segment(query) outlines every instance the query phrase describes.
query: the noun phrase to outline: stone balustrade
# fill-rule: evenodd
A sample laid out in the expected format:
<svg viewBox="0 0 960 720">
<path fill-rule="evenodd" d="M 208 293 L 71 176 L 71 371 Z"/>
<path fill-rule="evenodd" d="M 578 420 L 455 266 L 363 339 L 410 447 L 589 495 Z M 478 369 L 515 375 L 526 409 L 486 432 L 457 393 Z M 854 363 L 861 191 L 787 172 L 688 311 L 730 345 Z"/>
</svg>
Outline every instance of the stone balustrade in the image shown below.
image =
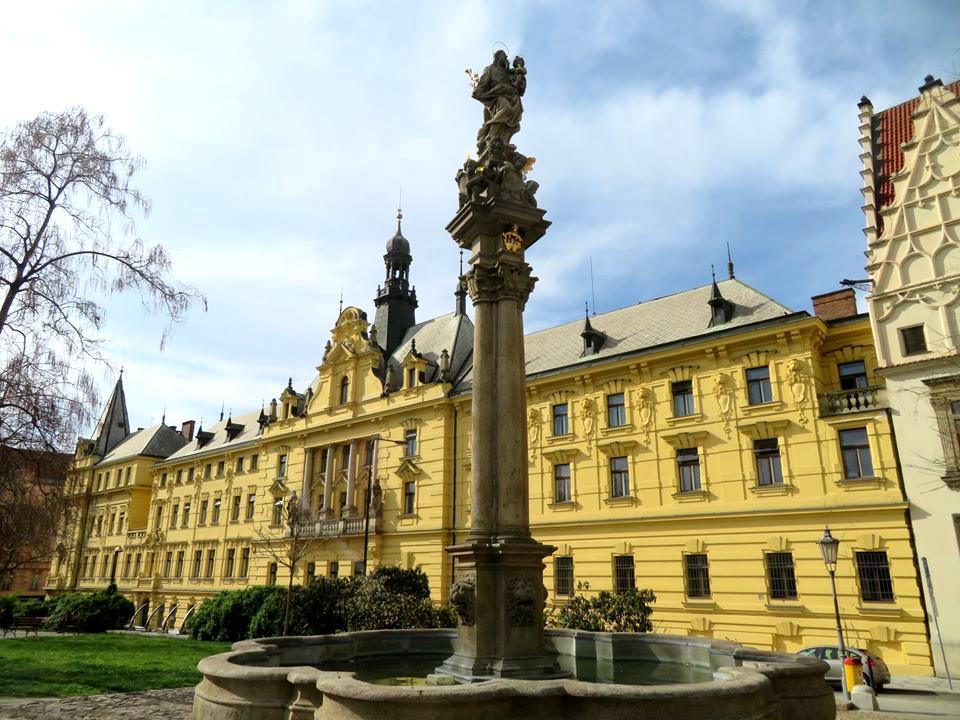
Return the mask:
<svg viewBox="0 0 960 720">
<path fill-rule="evenodd" d="M 831 416 L 877 410 L 887 407 L 886 387 L 882 386 L 872 386 L 867 387 L 823 393 L 820 397 L 821 416 Z"/>
<path fill-rule="evenodd" d="M 301 533 L 301 537 L 332 537 L 346 535 L 361 535 L 365 532 L 366 518 L 362 517 L 320 520 L 306 526 Z M 375 534 L 381 532 L 381 520 L 379 516 L 371 515 L 369 519 L 369 534 Z M 287 536 L 291 535 L 288 529 Z"/>
</svg>

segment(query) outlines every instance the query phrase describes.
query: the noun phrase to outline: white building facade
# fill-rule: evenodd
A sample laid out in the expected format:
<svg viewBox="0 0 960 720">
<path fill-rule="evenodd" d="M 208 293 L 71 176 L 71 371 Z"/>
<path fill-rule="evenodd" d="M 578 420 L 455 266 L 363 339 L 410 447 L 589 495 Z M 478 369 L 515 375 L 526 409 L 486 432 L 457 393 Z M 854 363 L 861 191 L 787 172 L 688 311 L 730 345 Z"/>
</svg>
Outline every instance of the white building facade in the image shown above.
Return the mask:
<svg viewBox="0 0 960 720">
<path fill-rule="evenodd" d="M 859 104 L 867 266 L 873 289 L 868 301 L 877 351 L 879 371 L 885 377 L 926 602 L 931 643 L 937 675 L 960 673 L 960 614 L 954 610 L 960 597 L 960 98 L 960 81 L 946 85 L 928 75 L 918 97 L 877 113 L 866 96 Z"/>
</svg>

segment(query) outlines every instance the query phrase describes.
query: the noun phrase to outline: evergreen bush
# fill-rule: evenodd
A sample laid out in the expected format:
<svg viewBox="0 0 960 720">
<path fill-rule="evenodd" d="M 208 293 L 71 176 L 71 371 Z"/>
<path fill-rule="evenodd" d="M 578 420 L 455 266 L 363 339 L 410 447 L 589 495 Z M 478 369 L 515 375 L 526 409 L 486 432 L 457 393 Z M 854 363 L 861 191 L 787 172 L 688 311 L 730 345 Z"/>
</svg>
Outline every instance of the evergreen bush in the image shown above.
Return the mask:
<svg viewBox="0 0 960 720">
<path fill-rule="evenodd" d="M 558 609 L 551 610 L 546 615 L 546 622 L 548 626 L 600 632 L 650 632 L 653 628 L 650 618 L 652 611 L 651 605 L 656 599 L 652 590 L 632 588 L 620 593 L 601 591 L 591 598 L 576 594 Z"/>
<path fill-rule="evenodd" d="M 104 632 L 110 629 L 117 629 L 125 627 L 135 610 L 132 602 L 116 591 L 116 585 L 112 584 L 108 588 L 92 593 L 68 593 L 57 597 L 50 605 L 45 624 L 47 628 L 62 631 L 68 629 L 74 629 L 79 632 Z"/>
</svg>

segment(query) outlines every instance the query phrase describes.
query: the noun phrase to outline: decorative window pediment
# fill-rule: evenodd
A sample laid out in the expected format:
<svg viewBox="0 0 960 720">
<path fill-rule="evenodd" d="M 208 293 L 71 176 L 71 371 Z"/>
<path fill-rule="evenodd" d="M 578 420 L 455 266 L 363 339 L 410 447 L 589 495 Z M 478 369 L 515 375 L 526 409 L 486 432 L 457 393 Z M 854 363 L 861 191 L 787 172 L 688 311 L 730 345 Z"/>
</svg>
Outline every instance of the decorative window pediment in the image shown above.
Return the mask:
<svg viewBox="0 0 960 720">
<path fill-rule="evenodd" d="M 660 374 L 671 382 L 678 382 L 692 379 L 696 371 L 699 370 L 699 366 L 691 365 L 678 365 L 663 372 Z"/>
<path fill-rule="evenodd" d="M 543 451 L 543 456 L 550 460 L 552 463 L 557 464 L 571 463 L 581 454 L 581 450 L 574 448 L 567 448 L 565 449 L 552 449 Z"/>
<path fill-rule="evenodd" d="M 737 428 L 743 433 L 754 439 L 768 439 L 782 437 L 786 428 L 790 425 L 790 420 L 775 420 L 771 421 L 761 420 L 756 421 L 741 421 Z"/>
<path fill-rule="evenodd" d="M 705 431 L 679 431 L 668 431 L 660 433 L 660 437 L 673 447 L 679 449 L 687 449 L 701 447 L 709 433 Z"/>
<path fill-rule="evenodd" d="M 409 458 L 403 458 L 397 468 L 396 472 L 398 475 L 406 480 L 411 480 L 420 475 L 421 471 L 419 467 Z"/>
<path fill-rule="evenodd" d="M 628 439 L 619 439 L 617 440 L 601 441 L 597 443 L 597 448 L 605 454 L 611 457 L 622 457 L 633 453 L 639 444 L 637 441 Z"/>
<path fill-rule="evenodd" d="M 279 478 L 275 478 L 269 489 L 269 493 L 275 498 L 283 497 L 289 493 L 289 489 L 283 479 Z"/>
<path fill-rule="evenodd" d="M 617 378 L 615 379 L 607 380 L 600 385 L 600 389 L 606 394 L 612 394 L 623 393 L 629 382 L 625 379 Z"/>
<path fill-rule="evenodd" d="M 762 349 L 749 352 L 735 359 L 739 362 L 749 367 L 758 367 L 770 364 L 774 356 L 778 354 L 776 349 Z"/>
</svg>

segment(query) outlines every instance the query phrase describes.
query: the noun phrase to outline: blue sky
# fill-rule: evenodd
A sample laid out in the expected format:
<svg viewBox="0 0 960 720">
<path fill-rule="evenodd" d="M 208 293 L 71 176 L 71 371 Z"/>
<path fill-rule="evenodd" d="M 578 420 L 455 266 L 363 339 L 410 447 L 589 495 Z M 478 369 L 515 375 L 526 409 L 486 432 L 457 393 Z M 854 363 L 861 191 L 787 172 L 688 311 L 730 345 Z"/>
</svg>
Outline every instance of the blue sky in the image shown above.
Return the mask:
<svg viewBox="0 0 960 720">
<path fill-rule="evenodd" d="M 163 243 L 173 255 L 175 275 L 207 293 L 209 311 L 193 311 L 159 351 L 163 320 L 143 315 L 137 297 L 112 297 L 104 333 L 111 366 L 95 369 L 106 390 L 122 363 L 133 424 L 189 419 L 216 420 L 221 406 L 246 411 L 280 393 L 290 375 L 301 390 L 312 379 L 341 297 L 373 314 L 372 297 L 383 273 L 383 245 L 393 232 L 399 188 L 403 186 L 404 234 L 411 241 L 420 320 L 452 311 L 459 252 L 443 228 L 457 209 L 454 173 L 472 147 L 481 114 L 462 71 L 487 65 L 495 41 L 526 57 L 529 78 L 518 148 L 538 159 L 532 176 L 542 185 L 537 197 L 554 225 L 528 256 L 540 280 L 525 317 L 530 330 L 578 318 L 590 294 L 589 263 L 592 256 L 598 312 L 709 282 L 711 263 L 724 268 L 726 242 L 732 245 L 738 277 L 795 309 L 809 309 L 809 296 L 837 288 L 839 278 L 864 276 L 857 101 L 867 93 L 878 110 L 911 97 L 927 72 L 949 81 L 960 75 L 957 2 L 735 2 L 510 3 L 488 1 L 451 3 L 315 2 L 143 3 L 97 2 L 4 3 L 0 8 L 0 66 L 17 71 L 5 74 L 0 126 L 76 103 L 101 114 L 147 162 L 138 182 L 154 209 L 136 228 L 146 243 Z"/>
</svg>

